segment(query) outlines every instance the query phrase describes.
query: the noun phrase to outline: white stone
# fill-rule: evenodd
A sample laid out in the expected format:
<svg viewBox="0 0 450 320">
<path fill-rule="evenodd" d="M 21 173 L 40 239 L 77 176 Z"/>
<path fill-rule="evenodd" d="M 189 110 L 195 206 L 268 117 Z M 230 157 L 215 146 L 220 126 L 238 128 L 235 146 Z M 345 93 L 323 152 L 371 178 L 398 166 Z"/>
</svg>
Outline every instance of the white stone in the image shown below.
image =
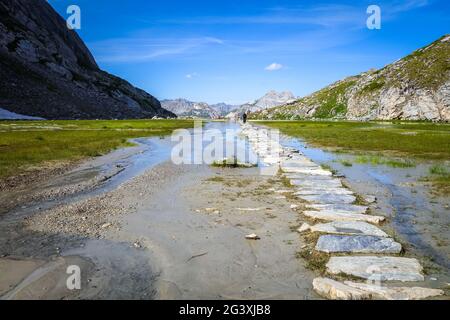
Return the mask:
<svg viewBox="0 0 450 320">
<path fill-rule="evenodd" d="M 332 176 L 332 174 L 330 171 L 324 170 L 319 167 L 315 168 L 316 167 L 308 167 L 304 168 L 298 167 L 284 167 L 283 166 L 282 171 L 289 173 L 300 173 L 312 175 L 328 176 Z"/>
<path fill-rule="evenodd" d="M 330 179 L 325 181 L 319 180 L 292 180 L 290 181 L 291 185 L 306 188 L 321 188 L 325 186 L 330 187 L 338 188 L 342 187 L 342 184 L 340 180 L 334 179 Z"/>
<path fill-rule="evenodd" d="M 325 212 L 346 213 L 354 213 L 365 214 L 369 208 L 365 206 L 352 205 L 344 204 L 309 204 L 308 203 L 307 208 L 319 210 Z"/>
<path fill-rule="evenodd" d="M 302 227 L 299 227 L 297 231 L 300 233 L 303 233 L 309 230 L 310 230 L 311 226 L 307 223 L 304 223 L 300 226 Z"/>
<path fill-rule="evenodd" d="M 321 296 L 328 299 L 337 300 L 366 300 L 371 299 L 371 294 L 353 287 L 349 286 L 337 281 L 331 279 L 325 278 L 317 278 L 313 280 L 313 287 L 316 292 Z"/>
<path fill-rule="evenodd" d="M 369 235 L 383 237 L 389 237 L 386 233 L 377 227 L 371 224 L 365 222 L 359 221 L 335 221 L 330 223 L 322 224 L 317 224 L 310 227 L 310 230 L 313 232 L 327 233 L 334 234 L 359 235 Z"/>
<path fill-rule="evenodd" d="M 386 219 L 380 216 L 376 216 L 363 214 L 336 212 L 336 213 L 328 211 L 306 211 L 302 213 L 306 216 L 314 219 L 330 221 L 365 221 L 371 223 L 378 224 Z"/>
<path fill-rule="evenodd" d="M 362 256 L 346 256 L 344 257 L 331 257 L 327 265 L 327 272 L 331 274 L 340 274 L 342 273 L 366 279 L 385 281 L 424 281 L 424 277 L 422 274 L 423 269 L 419 262 L 415 259 L 399 257 Z"/>
<path fill-rule="evenodd" d="M 295 192 L 294 195 L 316 195 L 327 194 L 346 195 L 351 195 L 355 194 L 351 191 L 347 189 L 343 188 L 328 188 L 324 187 L 322 188 L 305 188 Z"/>
<path fill-rule="evenodd" d="M 248 240 L 260 240 L 260 237 L 258 235 L 254 234 L 248 234 L 250 235 L 246 235 L 245 238 Z"/>
<path fill-rule="evenodd" d="M 300 198 L 311 203 L 328 204 L 351 204 L 355 202 L 357 197 L 350 195 L 328 194 L 321 194 L 319 195 L 299 195 Z"/>
<path fill-rule="evenodd" d="M 372 284 L 364 283 L 357 283 L 349 281 L 345 281 L 345 285 L 358 289 L 371 294 L 374 299 L 395 300 L 422 300 L 427 298 L 439 296 L 444 295 L 444 290 L 426 288 L 416 287 L 392 287 L 380 286 Z"/>
</svg>

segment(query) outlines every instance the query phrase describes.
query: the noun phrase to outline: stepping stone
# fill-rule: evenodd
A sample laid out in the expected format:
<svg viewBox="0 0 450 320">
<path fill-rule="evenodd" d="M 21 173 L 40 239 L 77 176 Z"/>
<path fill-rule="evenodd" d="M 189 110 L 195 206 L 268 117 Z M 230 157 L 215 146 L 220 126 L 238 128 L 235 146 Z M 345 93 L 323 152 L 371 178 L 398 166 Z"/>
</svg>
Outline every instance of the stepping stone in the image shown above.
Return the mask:
<svg viewBox="0 0 450 320">
<path fill-rule="evenodd" d="M 369 207 L 356 205 L 340 204 L 309 204 L 308 203 L 307 208 L 319 210 L 324 212 L 328 212 L 349 213 L 355 213 L 364 214 L 367 212 L 368 208 Z"/>
<path fill-rule="evenodd" d="M 334 222 L 323 224 L 317 224 L 308 228 L 313 232 L 328 233 L 333 234 L 356 235 L 365 235 L 383 237 L 389 237 L 386 233 L 377 227 L 365 222 L 357 221 L 334 221 Z"/>
<path fill-rule="evenodd" d="M 323 211 L 306 211 L 302 214 L 313 219 L 323 220 L 330 221 L 363 221 L 371 223 L 378 224 L 381 222 L 385 221 L 385 217 L 368 215 L 364 214 L 350 213 L 341 212 Z"/>
<path fill-rule="evenodd" d="M 351 195 L 327 194 L 322 194 L 318 195 L 307 195 L 297 196 L 302 199 L 311 203 L 328 204 L 351 204 L 355 202 L 356 201 L 356 197 Z"/>
<path fill-rule="evenodd" d="M 295 173 L 285 173 L 284 176 L 291 180 L 307 180 L 318 181 L 316 180 L 328 181 L 337 180 L 332 177 L 328 176 L 321 176 L 317 175 L 313 176 L 305 174 Z"/>
<path fill-rule="evenodd" d="M 439 296 L 444 295 L 444 290 L 426 288 L 416 287 L 392 287 L 380 286 L 372 284 L 364 283 L 357 283 L 349 281 L 345 281 L 344 284 L 348 286 L 371 294 L 374 299 L 395 300 L 422 300 L 427 298 Z"/>
<path fill-rule="evenodd" d="M 361 235 L 355 236 L 337 235 L 324 235 L 319 238 L 315 248 L 318 251 L 328 253 L 360 253 L 397 254 L 401 252 L 403 246 L 390 238 Z"/>
<path fill-rule="evenodd" d="M 340 180 L 332 179 L 328 179 L 330 180 L 292 180 L 290 181 L 291 185 L 295 186 L 299 186 L 305 188 L 318 188 L 326 186 L 329 187 L 333 187 L 338 188 L 342 187 L 342 184 Z"/>
<path fill-rule="evenodd" d="M 313 289 L 321 296 L 328 299 L 335 300 L 366 300 L 371 299 L 371 294 L 362 290 L 358 289 L 334 280 L 326 278 L 317 278 L 313 280 Z"/>
<path fill-rule="evenodd" d="M 355 194 L 351 191 L 347 189 L 343 188 L 306 188 L 298 191 L 293 194 L 296 195 L 317 195 L 326 194 L 345 195 L 351 195 Z"/>
<path fill-rule="evenodd" d="M 419 262 L 415 259 L 399 257 L 360 256 L 355 256 L 351 257 L 332 257 L 326 266 L 328 273 L 336 275 L 342 273 L 365 279 L 384 281 L 424 281 L 424 277 L 422 274 L 423 269 Z"/>
<path fill-rule="evenodd" d="M 312 175 L 331 176 L 332 176 L 332 173 L 329 171 L 324 170 L 319 167 L 318 168 L 312 167 L 308 168 L 294 167 L 286 167 L 282 168 L 282 171 L 289 173 L 300 173 Z"/>
</svg>

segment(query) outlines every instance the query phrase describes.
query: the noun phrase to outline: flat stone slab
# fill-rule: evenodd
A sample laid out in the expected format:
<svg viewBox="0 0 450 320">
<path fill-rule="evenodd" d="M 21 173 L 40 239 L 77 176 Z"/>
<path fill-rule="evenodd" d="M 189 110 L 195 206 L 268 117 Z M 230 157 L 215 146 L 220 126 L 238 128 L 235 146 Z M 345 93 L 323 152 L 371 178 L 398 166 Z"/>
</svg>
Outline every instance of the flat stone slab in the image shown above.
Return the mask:
<svg viewBox="0 0 450 320">
<path fill-rule="evenodd" d="M 365 235 L 383 237 L 389 237 L 386 233 L 377 227 L 373 225 L 366 222 L 356 221 L 335 221 L 330 223 L 322 224 L 317 224 L 310 227 L 310 232 L 315 232 L 335 234 L 350 235 Z"/>
<path fill-rule="evenodd" d="M 317 251 L 329 253 L 361 253 L 396 254 L 401 252 L 403 246 L 390 238 L 361 235 L 354 236 L 340 235 L 324 235 L 319 238 L 315 248 Z"/>
<path fill-rule="evenodd" d="M 351 204 L 355 202 L 356 201 L 356 197 L 352 195 L 327 194 L 322 194 L 318 195 L 305 195 L 297 196 L 302 199 L 311 203 L 328 204 Z"/>
<path fill-rule="evenodd" d="M 384 221 L 385 217 L 353 213 L 338 212 L 326 211 L 304 211 L 303 214 L 308 217 L 315 219 L 329 221 L 363 221 L 371 223 L 378 224 Z"/>
<path fill-rule="evenodd" d="M 342 187 L 342 185 L 341 181 L 336 179 L 322 180 L 315 180 L 317 179 L 311 180 L 297 180 L 291 179 L 290 182 L 291 185 L 306 188 L 320 188 L 325 186 L 330 187 L 338 188 Z"/>
<path fill-rule="evenodd" d="M 280 169 L 285 172 L 288 173 L 300 173 L 310 175 L 333 176 L 332 175 L 331 171 L 324 170 L 319 167 L 285 167 Z"/>
<path fill-rule="evenodd" d="M 419 262 L 415 259 L 399 257 L 362 256 L 354 256 L 352 257 L 332 257 L 326 266 L 328 273 L 337 275 L 342 273 L 365 279 L 384 281 L 401 281 L 405 282 L 410 281 L 424 281 L 424 276 L 422 275 L 423 269 Z"/>
<path fill-rule="evenodd" d="M 345 281 L 344 284 L 348 286 L 371 294 L 373 299 L 394 300 L 421 300 L 433 297 L 444 295 L 444 290 L 426 288 L 418 287 L 388 287 L 365 283 L 357 283 L 349 281 Z"/>
<path fill-rule="evenodd" d="M 317 278 L 313 280 L 313 289 L 321 296 L 328 299 L 335 300 L 368 300 L 373 296 L 369 293 L 334 280 L 327 278 Z"/>
<path fill-rule="evenodd" d="M 354 193 L 350 190 L 343 188 L 328 188 L 324 187 L 322 188 L 302 188 L 298 191 L 295 192 L 294 195 L 317 195 L 326 194 L 345 195 L 353 195 Z"/>
<path fill-rule="evenodd" d="M 337 180 L 333 177 L 329 176 L 323 176 L 313 175 L 315 176 L 297 173 L 284 173 L 284 176 L 291 180 L 319 180 L 326 181 Z"/>
<path fill-rule="evenodd" d="M 309 204 L 308 203 L 307 208 L 319 210 L 321 211 L 345 213 L 355 213 L 364 214 L 367 212 L 368 208 L 369 207 L 356 205 L 340 204 Z"/>
</svg>

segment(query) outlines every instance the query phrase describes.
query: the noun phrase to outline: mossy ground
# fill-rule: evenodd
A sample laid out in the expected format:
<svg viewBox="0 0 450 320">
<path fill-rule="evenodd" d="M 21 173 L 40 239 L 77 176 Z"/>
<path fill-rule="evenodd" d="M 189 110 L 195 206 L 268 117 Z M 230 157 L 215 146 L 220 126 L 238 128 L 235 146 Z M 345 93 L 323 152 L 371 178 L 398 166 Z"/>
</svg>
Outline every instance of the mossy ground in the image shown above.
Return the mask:
<svg viewBox="0 0 450 320">
<path fill-rule="evenodd" d="M 104 154 L 119 147 L 133 145 L 127 140 L 132 138 L 169 135 L 174 129 L 193 127 L 193 121 L 177 120 L 85 120 L 81 121 L 0 121 L 0 178 L 5 178 L 9 176 L 20 174 L 31 167 L 35 169 L 47 162 L 70 161 Z"/>
<path fill-rule="evenodd" d="M 303 139 L 314 146 L 330 149 L 335 152 L 356 154 L 355 163 L 366 163 L 374 165 L 384 165 L 396 168 L 406 168 L 415 167 L 416 161 L 429 160 L 442 162 L 450 159 L 450 124 L 436 124 L 425 122 L 401 122 L 397 121 L 387 122 L 314 121 L 262 121 L 257 123 L 280 129 L 282 133 Z M 450 170 L 444 166 L 443 168 L 435 167 L 427 178 L 433 185 L 435 190 L 439 190 L 441 194 L 450 194 Z M 343 165 L 348 166 L 353 164 L 348 161 L 344 161 Z"/>
</svg>

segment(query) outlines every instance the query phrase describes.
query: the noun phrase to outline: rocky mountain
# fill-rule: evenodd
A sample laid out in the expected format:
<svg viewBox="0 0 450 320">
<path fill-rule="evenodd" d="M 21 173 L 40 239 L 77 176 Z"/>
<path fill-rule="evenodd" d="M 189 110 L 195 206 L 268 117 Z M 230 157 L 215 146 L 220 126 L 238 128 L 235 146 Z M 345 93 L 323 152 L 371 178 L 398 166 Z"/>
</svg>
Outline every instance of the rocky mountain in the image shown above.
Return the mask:
<svg viewBox="0 0 450 320">
<path fill-rule="evenodd" d="M 218 103 L 210 106 L 219 113 L 221 117 L 224 117 L 231 112 L 237 109 L 240 106 L 225 104 L 227 103 Z"/>
<path fill-rule="evenodd" d="M 100 70 L 94 58 L 76 32 L 68 29 L 66 23 L 45 0 L 0 0 L 0 107 L 17 114 L 54 119 L 94 119 L 171 117 L 176 115 L 161 108 L 160 102 L 148 93 L 133 86 L 124 80 Z"/>
<path fill-rule="evenodd" d="M 279 106 L 295 101 L 295 96 L 291 92 L 287 91 L 283 92 L 279 92 L 272 90 L 267 93 L 262 97 L 252 102 L 247 103 L 242 105 L 236 109 L 226 115 L 226 118 L 232 119 L 236 119 L 240 117 L 244 112 L 252 114 L 261 112 L 261 111 Z"/>
<path fill-rule="evenodd" d="M 185 118 L 196 118 L 217 119 L 223 117 L 237 107 L 221 103 L 212 105 L 202 102 L 193 102 L 185 99 L 181 99 L 169 100 L 161 100 L 162 107 L 176 114 L 177 116 Z"/>
<path fill-rule="evenodd" d="M 289 103 L 295 101 L 295 96 L 291 92 L 287 91 L 283 92 L 279 92 L 272 90 L 267 93 L 262 97 L 252 102 L 243 105 L 236 111 L 239 113 L 248 112 L 252 113 L 261 111 L 266 109 L 275 107 Z"/>
<path fill-rule="evenodd" d="M 433 43 L 379 70 L 372 70 L 337 82 L 313 94 L 282 106 L 265 110 L 251 115 L 256 119 L 303 119 L 307 118 L 326 119 L 373 120 L 391 120 L 395 119 L 412 120 L 450 121 L 450 35 L 446 35 Z"/>
</svg>

